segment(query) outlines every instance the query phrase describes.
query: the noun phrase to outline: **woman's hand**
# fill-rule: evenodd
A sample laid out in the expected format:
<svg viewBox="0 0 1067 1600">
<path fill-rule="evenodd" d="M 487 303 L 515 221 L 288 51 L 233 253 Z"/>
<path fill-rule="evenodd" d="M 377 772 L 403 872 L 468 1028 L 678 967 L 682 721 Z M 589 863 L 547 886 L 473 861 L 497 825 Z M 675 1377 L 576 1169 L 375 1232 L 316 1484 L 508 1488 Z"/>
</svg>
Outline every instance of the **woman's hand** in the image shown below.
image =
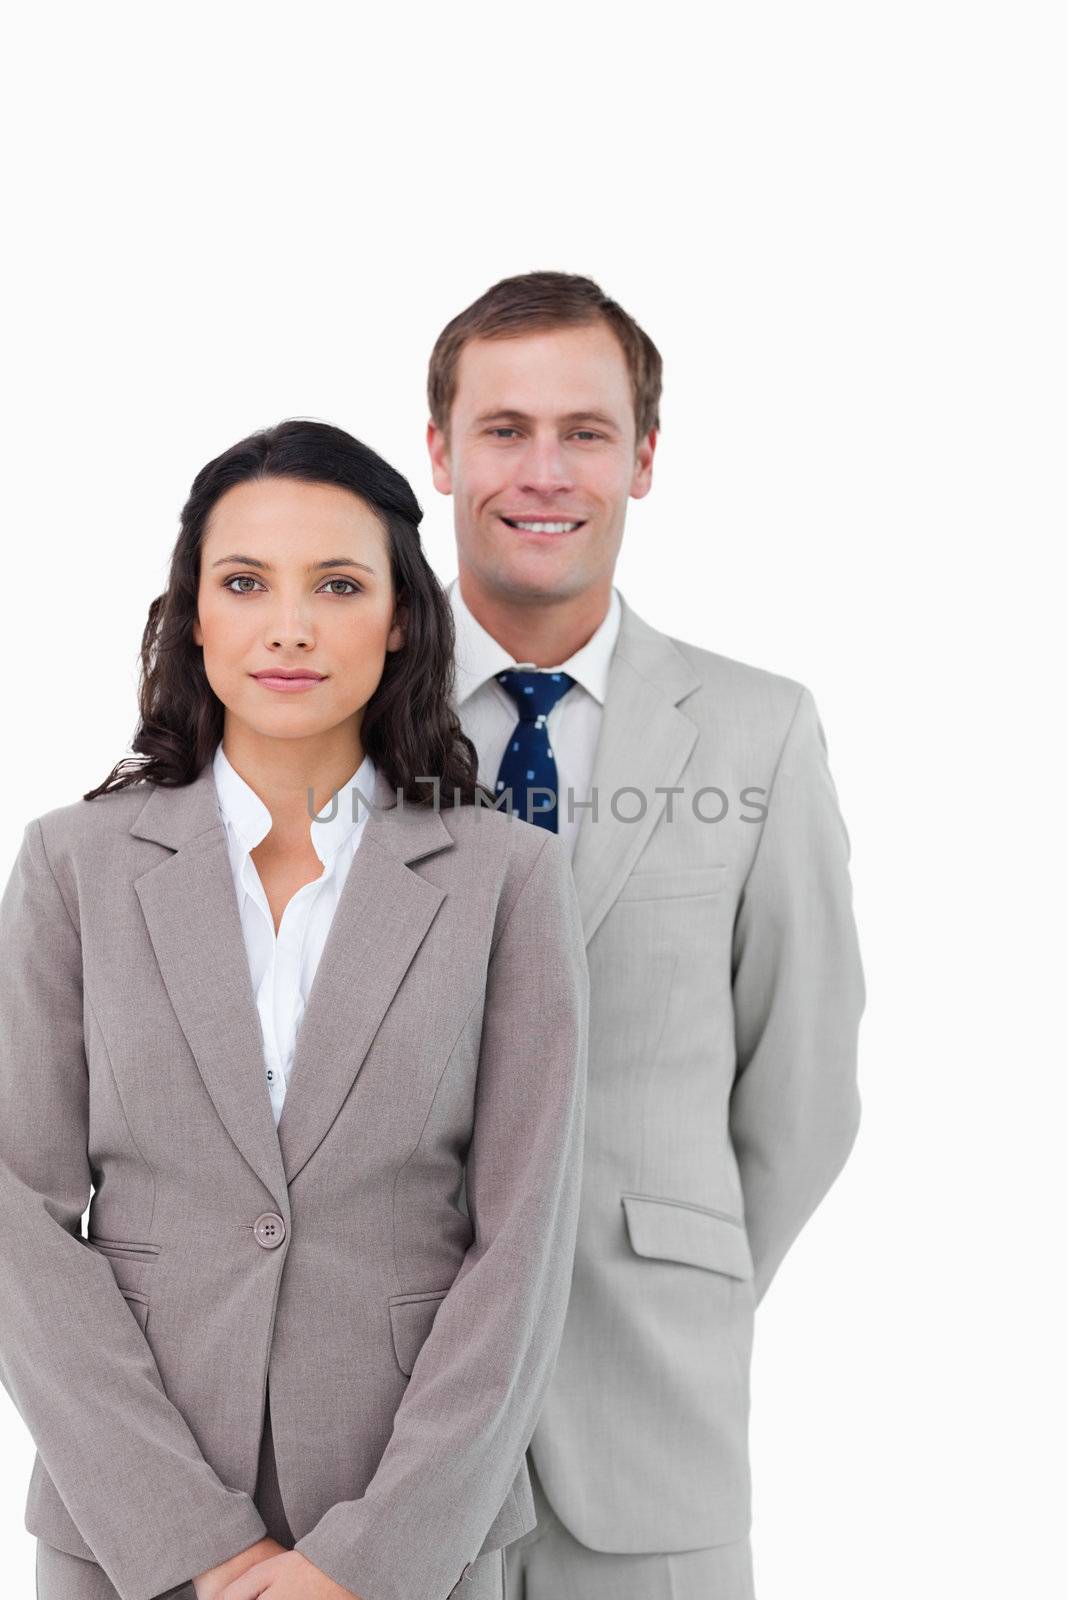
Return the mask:
<svg viewBox="0 0 1067 1600">
<path fill-rule="evenodd" d="M 259 1561 L 218 1592 L 218 1600 L 259 1600 L 260 1595 L 272 1600 L 360 1600 L 353 1592 L 339 1585 L 299 1552 L 282 1548 L 282 1553 Z"/>
<path fill-rule="evenodd" d="M 196 1600 L 218 1600 L 226 1587 L 252 1567 L 276 1555 L 286 1552 L 286 1546 L 267 1535 L 244 1550 L 195 1578 L 193 1584 Z"/>
</svg>

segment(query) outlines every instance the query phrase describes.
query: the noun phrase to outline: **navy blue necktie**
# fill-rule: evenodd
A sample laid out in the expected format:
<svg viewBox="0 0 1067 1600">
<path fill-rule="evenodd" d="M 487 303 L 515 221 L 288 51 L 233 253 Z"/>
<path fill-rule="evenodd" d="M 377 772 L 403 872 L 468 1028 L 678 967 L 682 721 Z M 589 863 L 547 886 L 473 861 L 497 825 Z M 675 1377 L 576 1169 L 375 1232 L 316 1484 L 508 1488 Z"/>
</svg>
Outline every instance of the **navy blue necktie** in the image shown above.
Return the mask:
<svg viewBox="0 0 1067 1600">
<path fill-rule="evenodd" d="M 511 810 L 524 820 L 558 833 L 558 773 L 547 730 L 547 717 L 552 708 L 577 681 L 566 672 L 508 669 L 496 675 L 496 680 L 517 704 L 519 719 L 511 735 L 498 771 L 495 794 L 498 800 L 506 789 L 511 791 Z M 531 811 L 528 807 L 528 791 L 535 789 L 551 791 L 551 806 L 543 793 L 530 796 Z"/>
</svg>

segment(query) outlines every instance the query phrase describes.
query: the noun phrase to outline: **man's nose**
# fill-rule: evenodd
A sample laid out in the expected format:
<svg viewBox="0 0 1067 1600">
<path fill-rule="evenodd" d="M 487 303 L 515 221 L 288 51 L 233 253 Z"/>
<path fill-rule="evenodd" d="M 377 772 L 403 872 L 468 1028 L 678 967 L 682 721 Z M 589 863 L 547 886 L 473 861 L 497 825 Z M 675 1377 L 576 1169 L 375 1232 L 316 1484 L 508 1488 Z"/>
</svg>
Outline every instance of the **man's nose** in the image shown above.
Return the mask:
<svg viewBox="0 0 1067 1600">
<path fill-rule="evenodd" d="M 572 488 L 573 480 L 562 445 L 557 438 L 531 439 L 520 464 L 520 487 L 544 494 L 553 493 Z"/>
</svg>

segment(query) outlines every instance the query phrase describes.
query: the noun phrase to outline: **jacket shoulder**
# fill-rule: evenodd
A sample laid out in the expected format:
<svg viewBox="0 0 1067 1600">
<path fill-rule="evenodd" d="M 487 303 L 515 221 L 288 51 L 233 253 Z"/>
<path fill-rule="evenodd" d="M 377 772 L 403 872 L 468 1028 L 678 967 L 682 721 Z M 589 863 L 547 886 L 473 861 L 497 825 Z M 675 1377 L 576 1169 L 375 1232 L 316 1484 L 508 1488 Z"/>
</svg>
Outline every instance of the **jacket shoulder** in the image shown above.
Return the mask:
<svg viewBox="0 0 1067 1600">
<path fill-rule="evenodd" d="M 499 863 L 506 875 L 526 874 L 550 838 L 557 844 L 562 843 L 557 837 L 511 813 L 484 804 L 453 807 L 442 813 L 454 841 L 463 853 L 473 859 L 492 859 Z"/>
<path fill-rule="evenodd" d="M 104 793 L 89 801 L 82 798 L 70 803 L 50 809 L 30 819 L 26 830 L 40 831 L 50 863 L 72 857 L 90 841 L 126 833 L 145 804 L 154 786 L 144 781 L 125 788 Z"/>
<path fill-rule="evenodd" d="M 638 659 L 648 660 L 649 647 L 653 645 L 659 671 L 667 670 L 673 691 L 682 688 L 675 700 L 683 714 L 695 722 L 701 733 L 721 755 L 731 752 L 754 771 L 776 761 L 797 718 L 806 714 L 814 723 L 817 716 L 811 691 L 798 679 L 706 648 L 653 627 L 638 617 L 635 633 Z"/>
<path fill-rule="evenodd" d="M 699 677 L 703 687 L 719 697 L 747 710 L 764 709 L 773 714 L 791 716 L 803 695 L 808 691 L 805 684 L 794 678 L 702 647 L 688 641 L 669 636 L 672 644 Z"/>
<path fill-rule="evenodd" d="M 556 834 L 527 822 L 520 817 L 488 806 L 464 805 L 443 813 L 460 857 L 457 863 L 458 871 L 492 882 L 495 895 L 497 931 L 506 923 L 510 910 L 535 872 L 548 872 L 550 881 L 566 880 L 570 874 L 570 853 L 564 840 Z"/>
<path fill-rule="evenodd" d="M 798 679 L 720 654 L 672 637 L 670 642 L 697 675 L 700 685 L 683 699 L 680 707 L 720 749 L 734 749 L 748 761 L 768 762 L 778 766 L 791 741 L 810 753 L 820 743 L 825 756 L 827 745 L 820 712 L 810 688 Z"/>
</svg>

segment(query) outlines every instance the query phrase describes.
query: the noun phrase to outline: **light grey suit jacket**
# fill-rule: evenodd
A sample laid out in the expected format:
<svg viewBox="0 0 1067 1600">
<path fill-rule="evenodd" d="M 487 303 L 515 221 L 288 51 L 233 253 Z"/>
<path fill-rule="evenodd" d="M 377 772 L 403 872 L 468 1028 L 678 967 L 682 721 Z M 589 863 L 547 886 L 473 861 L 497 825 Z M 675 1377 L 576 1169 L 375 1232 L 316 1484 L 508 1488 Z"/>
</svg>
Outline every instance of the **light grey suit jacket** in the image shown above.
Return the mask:
<svg viewBox="0 0 1067 1600">
<path fill-rule="evenodd" d="M 850 847 L 827 762 L 824 735 L 810 691 L 799 683 L 668 637 L 645 623 L 624 600 L 593 771 L 599 813 L 583 812 L 572 861 L 587 943 L 591 996 L 587 1125 L 582 1202 L 572 1296 L 556 1371 L 531 1446 L 537 1470 L 559 1518 L 586 1546 L 615 1552 L 675 1551 L 742 1538 L 751 1526 L 748 1428 L 753 1312 L 786 1252 L 841 1170 L 858 1131 L 857 1034 L 865 996 L 847 873 Z"/>
<path fill-rule="evenodd" d="M 399 808 L 381 776 L 303 1016 L 291 1081 L 277 1130 L 265 1082 L 260 1031 L 210 763 L 188 787 L 142 786 L 54 810 L 29 823 L 0 905 L 0 1375 L 38 1445 L 24 1519 L 31 1534 L 99 1563 L 124 1600 L 148 1600 L 247 1547 L 266 1531 L 252 1500 L 268 1379 L 280 1487 L 299 1550 L 340 1584 L 369 1600 L 445 1600 L 479 1553 L 505 1544 L 535 1525 L 525 1452 L 549 1378 L 566 1310 L 580 1189 L 589 980 L 567 848 L 554 836 L 491 810 Z M 79 1227 L 94 1184 L 85 1240 Z"/>
</svg>

